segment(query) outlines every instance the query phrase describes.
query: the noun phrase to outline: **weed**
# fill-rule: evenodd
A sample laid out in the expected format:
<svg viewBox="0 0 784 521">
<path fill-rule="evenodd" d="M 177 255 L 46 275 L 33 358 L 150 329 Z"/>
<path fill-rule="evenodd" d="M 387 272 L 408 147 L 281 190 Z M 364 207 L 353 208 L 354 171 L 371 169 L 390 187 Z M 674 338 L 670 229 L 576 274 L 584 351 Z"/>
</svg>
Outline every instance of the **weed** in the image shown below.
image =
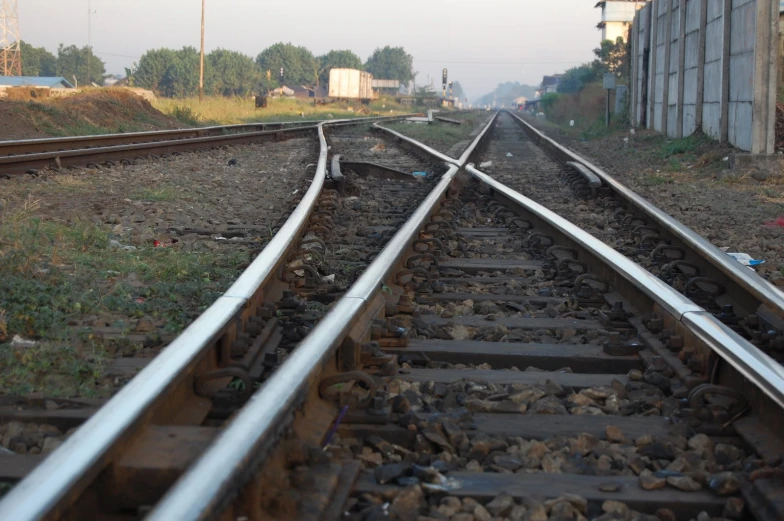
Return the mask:
<svg viewBox="0 0 784 521">
<path fill-rule="evenodd" d="M 191 107 L 178 105 L 173 107 L 169 114 L 180 122 L 190 126 L 199 126 L 200 122 L 200 115 L 194 111 Z"/>
<path fill-rule="evenodd" d="M 642 178 L 641 184 L 645 186 L 656 186 L 669 183 L 670 179 L 669 177 L 653 174 L 652 175 L 648 175 Z"/>
<path fill-rule="evenodd" d="M 668 169 L 672 171 L 676 171 L 680 170 L 682 165 L 681 161 L 676 158 L 672 157 L 668 159 L 667 164 Z"/>
<path fill-rule="evenodd" d="M 665 159 L 677 155 L 693 154 L 702 146 L 712 141 L 711 138 L 701 133 L 696 133 L 687 137 L 669 140 L 664 141 L 659 151 L 660 156 Z"/>
<path fill-rule="evenodd" d="M 18 335 L 39 341 L 34 348 L 12 349 L 10 344 L 0 344 L 0 366 L 13 369 L 0 373 L 0 392 L 21 393 L 45 391 L 46 395 L 106 395 L 110 390 L 103 378 L 107 361 L 127 347 L 122 340 L 102 340 L 92 335 L 93 322 L 99 317 L 123 330 L 131 330 L 130 321 L 145 316 L 165 324 L 165 331 L 176 334 L 214 301 L 236 276 L 238 266 L 247 260 L 247 254 L 239 252 L 208 253 L 188 252 L 172 248 L 142 247 L 134 251 L 115 251 L 109 247 L 109 228 L 84 221 L 64 222 L 43 219 L 38 213 L 40 201 L 29 198 L 25 203 L 0 212 L 0 343 Z"/>
<path fill-rule="evenodd" d="M 237 392 L 241 392 L 245 391 L 247 387 L 244 381 L 238 378 L 236 378 L 230 382 L 228 386 L 228 388 L 232 390 Z"/>
</svg>

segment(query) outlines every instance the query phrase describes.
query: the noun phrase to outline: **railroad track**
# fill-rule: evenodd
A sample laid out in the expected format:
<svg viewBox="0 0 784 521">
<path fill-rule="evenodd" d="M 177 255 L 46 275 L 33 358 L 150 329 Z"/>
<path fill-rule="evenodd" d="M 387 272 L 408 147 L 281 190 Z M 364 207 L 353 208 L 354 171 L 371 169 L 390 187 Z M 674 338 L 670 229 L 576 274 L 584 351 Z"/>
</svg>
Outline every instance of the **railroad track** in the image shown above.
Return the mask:
<svg viewBox="0 0 784 521">
<path fill-rule="evenodd" d="M 136 378 L 0 502 L 0 519 L 112 518 L 125 513 L 130 519 L 417 519 L 419 515 L 435 519 L 646 519 L 632 510 L 670 520 L 715 517 L 774 519 L 780 515 L 782 443 L 775 433 L 782 420 L 784 374 L 780 366 L 732 328 L 621 253 L 470 165 L 466 175 L 457 172 L 492 137 L 487 128 L 458 160 L 420 146 L 416 156 L 431 172 L 443 160 L 446 170 L 434 186 L 402 177 L 397 185 L 389 165 L 374 180 L 371 166 L 360 189 L 381 191 L 368 201 L 408 201 L 402 215 L 385 211 L 361 223 L 361 229 L 378 234 L 377 254 L 349 289 L 327 293 L 331 306 L 318 320 L 298 321 L 319 293 L 319 276 L 303 266 L 326 262 L 328 249 L 320 234 L 348 237 L 335 222 L 358 218 L 354 177 L 342 172 L 333 192 L 323 192 L 328 154 L 323 134 L 318 168 L 304 198 L 261 255 L 233 287 Z M 233 363 L 267 343 L 271 325 L 294 316 L 300 338 L 247 404 L 238 399 L 224 428 L 205 421 L 213 404 L 193 395 L 208 371 L 225 371 L 215 380 L 244 380 Z M 405 147 L 407 162 L 416 143 L 392 132 L 391 147 Z M 352 155 L 351 139 L 336 138 L 332 148 Z"/>
<path fill-rule="evenodd" d="M 319 121 L 298 121 L 243 124 L 159 131 L 11 141 L 0 141 L 0 176 L 20 175 L 26 173 L 36 174 L 38 170 L 46 168 L 57 169 L 80 166 L 96 167 L 100 164 L 129 163 L 142 159 L 162 157 L 187 151 L 207 149 L 221 146 L 282 140 L 297 136 L 315 135 Z M 374 118 L 357 118 L 357 121 Z"/>
</svg>

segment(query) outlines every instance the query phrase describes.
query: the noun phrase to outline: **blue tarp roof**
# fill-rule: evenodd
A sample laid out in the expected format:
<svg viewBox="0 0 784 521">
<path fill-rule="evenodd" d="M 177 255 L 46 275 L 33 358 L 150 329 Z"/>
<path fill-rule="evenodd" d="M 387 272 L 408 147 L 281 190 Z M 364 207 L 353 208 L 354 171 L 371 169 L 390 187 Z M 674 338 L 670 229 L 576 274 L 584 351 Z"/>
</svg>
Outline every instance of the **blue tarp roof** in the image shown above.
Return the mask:
<svg viewBox="0 0 784 521">
<path fill-rule="evenodd" d="M 0 86 L 25 86 L 48 87 L 53 87 L 51 88 L 66 86 L 64 87 L 73 88 L 72 84 L 62 77 L 46 77 L 24 76 L 0 76 Z"/>
</svg>

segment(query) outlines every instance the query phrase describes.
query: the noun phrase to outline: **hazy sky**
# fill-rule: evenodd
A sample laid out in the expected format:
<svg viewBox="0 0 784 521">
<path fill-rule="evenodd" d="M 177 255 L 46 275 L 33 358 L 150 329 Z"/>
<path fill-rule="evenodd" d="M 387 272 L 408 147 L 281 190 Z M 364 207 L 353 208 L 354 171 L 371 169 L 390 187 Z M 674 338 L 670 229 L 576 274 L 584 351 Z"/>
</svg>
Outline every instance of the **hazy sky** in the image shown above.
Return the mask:
<svg viewBox="0 0 784 521">
<path fill-rule="evenodd" d="M 483 0 L 470 2 L 458 0 L 391 0 L 387 2 L 351 0 L 207 0 L 206 51 L 220 47 L 243 52 L 254 57 L 267 46 L 282 41 L 304 46 L 318 56 L 332 49 L 351 49 L 365 61 L 376 47 L 402 46 L 413 56 L 418 84 L 428 83 L 428 75 L 439 89 L 441 68 L 448 67 L 450 80 L 459 80 L 471 99 L 493 90 L 499 82 L 510 81 L 538 84 L 544 74 L 556 73 L 591 59 L 593 48 L 599 45 L 600 32 L 596 27 L 601 15 L 593 0 Z M 92 48 L 106 63 L 108 73 L 121 73 L 149 48 L 199 46 L 201 4 L 200 0 L 92 0 Z M 58 43 L 86 45 L 88 40 L 88 0 L 18 0 L 22 40 L 55 51 Z"/>
</svg>

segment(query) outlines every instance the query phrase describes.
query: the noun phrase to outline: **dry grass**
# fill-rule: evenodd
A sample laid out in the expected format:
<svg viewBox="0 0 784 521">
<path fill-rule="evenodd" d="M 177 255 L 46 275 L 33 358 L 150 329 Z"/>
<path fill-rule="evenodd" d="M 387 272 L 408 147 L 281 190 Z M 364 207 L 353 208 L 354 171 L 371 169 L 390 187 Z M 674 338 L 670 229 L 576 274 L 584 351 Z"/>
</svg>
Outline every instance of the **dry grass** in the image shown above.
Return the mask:
<svg viewBox="0 0 784 521">
<path fill-rule="evenodd" d="M 191 110 L 202 124 L 236 124 L 263 121 L 279 121 L 339 119 L 384 115 L 404 114 L 411 112 L 410 108 L 404 107 L 391 100 L 386 99 L 375 101 L 367 106 L 361 104 L 337 103 L 315 105 L 307 100 L 270 98 L 266 108 L 256 108 L 254 100 L 250 98 L 229 98 L 217 96 L 207 96 L 201 104 L 197 97 L 179 99 L 159 98 L 153 103 L 157 109 L 167 114 L 173 114 L 180 110 Z"/>
</svg>

